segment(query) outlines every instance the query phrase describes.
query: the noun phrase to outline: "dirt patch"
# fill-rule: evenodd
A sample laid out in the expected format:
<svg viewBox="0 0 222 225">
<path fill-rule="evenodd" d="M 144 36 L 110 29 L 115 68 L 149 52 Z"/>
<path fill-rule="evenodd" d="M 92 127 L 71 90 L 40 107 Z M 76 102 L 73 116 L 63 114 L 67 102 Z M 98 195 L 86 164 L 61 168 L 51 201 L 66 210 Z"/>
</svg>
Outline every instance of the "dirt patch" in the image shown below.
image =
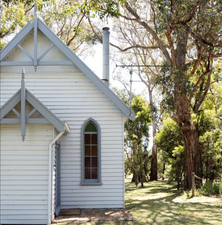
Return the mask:
<svg viewBox="0 0 222 225">
<path fill-rule="evenodd" d="M 75 223 L 97 222 L 106 221 L 132 221 L 132 215 L 128 213 L 125 209 L 81 209 L 80 211 L 80 215 L 60 216 L 56 217 L 56 219 L 51 223 L 54 224 L 62 224 L 70 222 Z"/>
</svg>

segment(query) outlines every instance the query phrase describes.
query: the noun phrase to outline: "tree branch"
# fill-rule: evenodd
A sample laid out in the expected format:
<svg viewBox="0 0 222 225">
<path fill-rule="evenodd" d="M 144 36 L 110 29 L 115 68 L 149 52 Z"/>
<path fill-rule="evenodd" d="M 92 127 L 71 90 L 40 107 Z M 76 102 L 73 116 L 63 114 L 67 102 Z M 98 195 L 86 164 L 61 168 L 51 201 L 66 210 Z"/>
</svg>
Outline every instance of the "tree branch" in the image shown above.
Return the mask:
<svg viewBox="0 0 222 225">
<path fill-rule="evenodd" d="M 136 18 L 134 19 L 133 20 L 137 22 L 144 27 L 147 31 L 148 32 L 150 33 L 157 42 L 160 48 L 160 49 L 168 62 L 171 66 L 172 62 L 172 61 L 169 54 L 166 49 L 164 45 L 160 39 L 157 34 L 146 22 L 142 21 L 141 17 L 137 14 L 135 10 L 132 9 L 130 5 L 129 5 L 126 1 L 125 6 L 129 13 L 133 15 Z M 125 19 L 129 19 L 132 20 L 132 19 L 124 16 Z"/>
<path fill-rule="evenodd" d="M 77 35 L 77 33 L 76 31 L 72 38 L 68 41 L 67 45 L 68 47 Z M 78 28 L 76 29 L 78 29 L 82 21 L 85 16 L 85 14 L 83 14 L 76 27 Z"/>
<path fill-rule="evenodd" d="M 170 46 L 172 60 L 174 63 L 175 65 L 176 63 L 175 52 L 173 44 L 171 37 L 171 34 L 172 30 L 170 26 L 168 26 L 166 35 L 167 37 L 168 42 Z"/>
<path fill-rule="evenodd" d="M 197 104 L 195 104 L 194 111 L 194 113 L 198 113 L 199 108 L 204 100 L 208 92 L 210 86 L 211 74 L 208 74 L 208 78 L 204 93 L 203 94 L 200 101 L 197 102 Z"/>
<path fill-rule="evenodd" d="M 202 80 L 204 76 L 207 76 L 205 75 L 210 74 L 208 73 L 212 71 L 208 70 L 202 74 L 199 78 L 194 87 L 191 93 L 189 100 L 191 101 L 191 99 L 198 86 Z"/>
<path fill-rule="evenodd" d="M 121 48 L 118 46 L 112 43 L 110 43 L 110 45 L 118 49 L 123 52 L 127 51 L 131 49 L 137 48 L 148 49 L 158 49 L 161 47 L 157 46 L 150 46 L 136 45 L 138 44 L 132 45 L 130 46 L 125 48 Z M 103 43 L 101 36 L 96 32 L 92 24 L 90 19 L 88 17 L 88 21 L 93 32 L 97 37 L 100 42 Z M 170 46 L 166 46 L 164 47 L 168 47 Z"/>
<path fill-rule="evenodd" d="M 200 53 L 198 57 L 198 58 L 195 62 L 194 66 L 189 76 L 190 77 L 191 77 L 195 74 L 196 70 L 199 65 L 201 61 L 202 56 L 201 55 Z"/>
</svg>

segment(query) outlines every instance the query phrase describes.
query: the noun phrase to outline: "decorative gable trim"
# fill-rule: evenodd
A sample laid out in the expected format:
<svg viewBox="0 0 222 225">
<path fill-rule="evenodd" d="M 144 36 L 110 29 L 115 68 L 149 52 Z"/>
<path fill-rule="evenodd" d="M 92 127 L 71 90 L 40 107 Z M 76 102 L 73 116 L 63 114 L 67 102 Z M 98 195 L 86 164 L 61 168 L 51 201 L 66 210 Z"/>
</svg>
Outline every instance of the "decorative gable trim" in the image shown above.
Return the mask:
<svg viewBox="0 0 222 225">
<path fill-rule="evenodd" d="M 65 132 L 69 133 L 70 131 L 69 127 L 67 123 L 62 121 L 38 99 L 27 89 L 25 89 L 25 100 L 29 102 L 45 119 L 41 118 L 37 118 L 31 119 L 28 117 L 30 116 L 32 112 L 29 113 L 26 117 L 26 123 L 32 123 L 30 124 L 37 123 L 50 123 L 60 132 Z M 21 100 L 21 89 L 19 89 L 0 109 L 0 121 L 5 124 L 8 123 L 19 123 L 21 122 L 21 118 L 4 119 L 4 118 Z"/>
<path fill-rule="evenodd" d="M 0 55 L 0 64 L 1 66 L 1 61 L 18 45 L 26 36 L 33 28 L 34 27 L 34 23 L 31 23 L 29 22 L 8 44 L 1 50 Z"/>
<path fill-rule="evenodd" d="M 21 89 L 20 89 L 4 104 L 0 109 L 0 120 L 2 120 L 9 112 L 10 111 L 21 101 Z"/>
</svg>

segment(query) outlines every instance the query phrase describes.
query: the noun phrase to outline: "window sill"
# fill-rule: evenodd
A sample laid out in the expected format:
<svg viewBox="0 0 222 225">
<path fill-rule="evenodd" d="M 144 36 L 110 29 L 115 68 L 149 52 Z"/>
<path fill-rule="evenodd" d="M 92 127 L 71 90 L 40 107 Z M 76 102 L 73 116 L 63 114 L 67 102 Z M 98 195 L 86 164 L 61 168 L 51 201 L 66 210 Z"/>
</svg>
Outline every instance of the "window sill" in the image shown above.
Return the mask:
<svg viewBox="0 0 222 225">
<path fill-rule="evenodd" d="M 103 185 L 103 183 L 80 183 L 80 186 L 99 186 Z"/>
</svg>

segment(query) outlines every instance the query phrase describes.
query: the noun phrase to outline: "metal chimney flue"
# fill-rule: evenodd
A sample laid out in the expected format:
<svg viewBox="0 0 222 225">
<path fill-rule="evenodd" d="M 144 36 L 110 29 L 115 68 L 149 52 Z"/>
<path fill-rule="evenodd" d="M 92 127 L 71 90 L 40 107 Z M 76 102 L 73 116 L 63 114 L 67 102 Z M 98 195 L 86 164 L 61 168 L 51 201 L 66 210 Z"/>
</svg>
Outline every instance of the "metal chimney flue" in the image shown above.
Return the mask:
<svg viewBox="0 0 222 225">
<path fill-rule="evenodd" d="M 109 57 L 109 36 L 110 32 L 109 31 L 109 27 L 104 27 L 103 30 L 103 79 L 102 79 L 107 86 L 109 87 L 109 69 L 110 71 L 109 66 L 110 62 Z"/>
</svg>

